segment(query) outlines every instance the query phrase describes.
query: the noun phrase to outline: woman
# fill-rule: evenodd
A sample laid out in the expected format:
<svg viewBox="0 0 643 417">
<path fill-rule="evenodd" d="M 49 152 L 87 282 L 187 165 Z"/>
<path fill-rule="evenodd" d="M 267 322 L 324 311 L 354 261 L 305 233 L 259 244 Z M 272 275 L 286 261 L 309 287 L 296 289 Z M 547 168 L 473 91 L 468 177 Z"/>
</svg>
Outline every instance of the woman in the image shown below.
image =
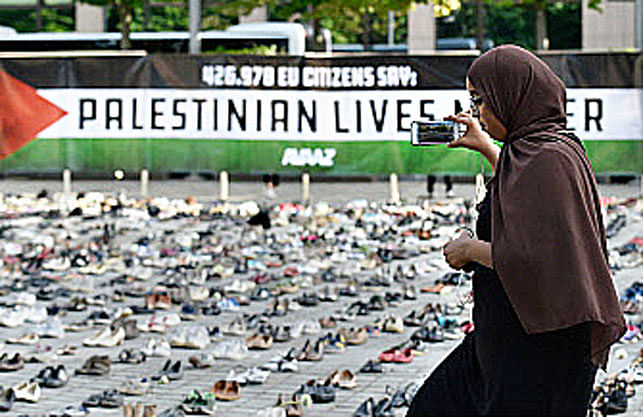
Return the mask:
<svg viewBox="0 0 643 417">
<path fill-rule="evenodd" d="M 433 372 L 416 395 L 407 416 L 521 415 L 585 416 L 597 367 L 605 367 L 610 346 L 625 332 L 625 322 L 621 313 L 608 266 L 605 236 L 594 177 L 580 140 L 565 130 L 565 87 L 561 80 L 536 56 L 518 47 L 506 45 L 493 49 L 475 60 L 469 71 L 466 83 L 471 96 L 473 111 L 448 118 L 467 125 L 467 133 L 448 146 L 469 148 L 483 154 L 496 172 L 486 197 L 478 208 L 477 238 L 464 235 L 444 246 L 444 256 L 452 267 L 459 269 L 466 265 L 473 268 L 474 320 L 475 329 Z M 501 150 L 491 139 L 505 143 Z"/>
</svg>

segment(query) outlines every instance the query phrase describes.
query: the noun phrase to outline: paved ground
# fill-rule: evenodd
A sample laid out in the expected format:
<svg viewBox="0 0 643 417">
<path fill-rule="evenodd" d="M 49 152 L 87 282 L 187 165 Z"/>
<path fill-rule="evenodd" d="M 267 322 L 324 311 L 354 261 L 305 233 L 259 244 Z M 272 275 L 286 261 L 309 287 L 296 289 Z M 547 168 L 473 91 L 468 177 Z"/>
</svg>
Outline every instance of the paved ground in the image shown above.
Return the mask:
<svg viewBox="0 0 643 417">
<path fill-rule="evenodd" d="M 219 416 L 253 416 L 256 411 L 274 403 L 278 393 L 291 393 L 301 384 L 314 377 L 325 377 L 336 369 L 348 368 L 355 371 L 369 359 L 375 359 L 381 351 L 408 338 L 413 330 L 408 329 L 400 335 L 387 334 L 371 339 L 362 347 L 351 347 L 344 354 L 326 355 L 322 362 L 301 364 L 299 372 L 294 374 L 273 374 L 264 385 L 242 388 L 242 399 L 233 403 L 219 403 Z M 406 365 L 385 365 L 385 373 L 381 375 L 358 375 L 358 388 L 351 391 L 339 391 L 335 402 L 328 405 L 314 405 L 305 416 L 350 416 L 359 404 L 368 397 L 381 398 L 387 385 L 396 387 L 414 380 L 422 380 L 458 342 L 449 341 L 431 346 L 429 352 Z M 11 415 L 43 413 L 56 410 L 68 404 L 78 404 L 92 393 L 117 386 L 127 377 L 144 376 L 157 373 L 166 359 L 152 358 L 142 365 L 113 365 L 111 374 L 107 377 L 74 376 L 65 388 L 57 390 L 44 390 L 42 400 L 34 405 L 19 403 L 12 410 Z M 208 389 L 215 381 L 224 377 L 238 362 L 220 361 L 218 365 L 208 370 L 188 370 L 183 380 L 166 385 L 156 385 L 151 394 L 130 400 L 156 405 L 160 410 L 176 404 L 192 389 Z M 312 183 L 313 199 L 341 203 L 360 197 L 382 202 L 390 197 L 389 183 Z M 181 198 L 196 194 L 201 201 L 218 198 L 218 183 L 201 181 L 152 181 L 149 194 Z M 0 191 L 4 193 L 35 193 L 45 188 L 54 193 L 62 188 L 61 183 L 51 181 L 1 180 Z M 145 337 L 126 342 L 118 349 L 81 348 L 78 355 L 60 359 L 69 369 L 77 369 L 89 355 L 106 353 L 114 359 L 122 347 L 141 347 Z M 114 182 L 78 181 L 73 184 L 74 191 L 105 191 L 124 190 L 130 194 L 138 194 L 139 186 L 136 181 Z M 319 318 L 348 303 L 347 299 L 341 299 L 329 308 L 303 309 L 284 318 L 274 319 L 279 324 L 305 318 Z M 239 201 L 249 199 L 261 200 L 261 183 L 232 183 L 231 188 L 231 199 Z M 295 341 L 277 345 L 267 352 L 252 353 L 243 365 L 258 365 L 264 363 L 275 354 L 293 346 L 301 347 L 306 339 L 301 338 Z M 391 311 L 403 315 L 430 302 L 454 301 L 453 295 L 425 295 L 414 301 L 408 301 Z M 35 375 L 44 366 L 40 364 L 29 364 L 19 372 L 0 374 L 0 385 L 5 386 L 24 381 Z M 639 197 L 638 183 L 625 186 L 600 186 L 603 196 Z M 643 267 L 618 271 L 615 276 L 616 285 L 621 290 L 642 277 Z M 643 225 L 640 221 L 630 225 L 610 241 L 610 246 L 617 246 L 636 236 L 643 236 Z M 615 371 L 628 365 L 643 345 L 639 342 L 622 346 L 629 355 L 623 359 L 611 358 L 609 370 Z M 401 182 L 400 189 L 403 198 L 413 202 L 424 194 L 425 184 L 421 182 Z M 300 185 L 295 183 L 284 183 L 278 189 L 278 200 L 299 200 L 301 194 Z M 643 387 L 639 386 L 636 396 L 631 400 L 625 417 L 643 416 Z M 80 345 L 83 339 L 94 331 L 79 333 L 69 333 L 65 340 L 52 340 L 51 345 L 58 346 L 68 343 Z M 234 317 L 234 313 L 226 313 L 203 321 L 205 325 L 222 325 Z M 473 197 L 473 185 L 455 184 L 456 196 Z M 414 284 L 418 286 L 431 283 L 444 273 L 437 271 L 417 279 Z M 20 330 L 0 328 L 0 340 L 20 334 Z M 186 359 L 193 351 L 173 349 L 173 359 Z M 108 411 L 95 409 L 91 415 L 115 416 L 122 414 L 120 410 Z M 262 312 L 267 302 L 255 302 L 247 309 L 252 312 Z M 69 322 L 86 317 L 87 313 L 72 313 L 63 320 Z M 375 312 L 359 320 L 354 324 L 366 324 L 379 316 Z M 5 351 L 25 351 L 29 349 L 7 345 Z M 444 198 L 444 187 L 438 186 L 435 198 Z M 142 304 L 140 299 L 128 298 L 124 304 Z M 423 255 L 431 259 L 441 258 L 438 252 Z M 109 281 L 110 275 L 99 279 L 95 285 Z M 466 311 L 457 317 L 464 321 L 470 313 Z M 404 415 L 405 409 L 399 409 L 397 415 Z"/>
</svg>

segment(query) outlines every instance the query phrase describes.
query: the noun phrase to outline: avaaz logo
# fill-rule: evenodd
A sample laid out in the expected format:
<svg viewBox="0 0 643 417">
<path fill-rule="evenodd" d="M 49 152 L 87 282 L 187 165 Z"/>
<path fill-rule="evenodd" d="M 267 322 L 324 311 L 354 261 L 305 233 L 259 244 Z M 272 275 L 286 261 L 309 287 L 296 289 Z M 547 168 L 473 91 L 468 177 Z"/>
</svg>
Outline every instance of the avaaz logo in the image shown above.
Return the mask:
<svg viewBox="0 0 643 417">
<path fill-rule="evenodd" d="M 286 148 L 284 151 L 281 162 L 282 166 L 295 166 L 299 167 L 304 166 L 309 166 L 332 167 L 334 164 L 334 157 L 336 156 L 337 152 L 335 148 L 327 148 L 323 149 L 319 148 L 303 148 L 299 149 L 295 148 Z"/>
</svg>

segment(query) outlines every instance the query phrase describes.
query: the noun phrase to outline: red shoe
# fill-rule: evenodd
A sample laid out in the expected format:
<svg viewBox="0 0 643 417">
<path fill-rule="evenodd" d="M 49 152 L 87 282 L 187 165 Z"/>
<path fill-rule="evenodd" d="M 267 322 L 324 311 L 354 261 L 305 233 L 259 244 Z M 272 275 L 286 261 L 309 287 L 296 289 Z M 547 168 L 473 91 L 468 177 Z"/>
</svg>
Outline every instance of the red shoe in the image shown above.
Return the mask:
<svg viewBox="0 0 643 417">
<path fill-rule="evenodd" d="M 394 362 L 395 360 L 396 354 L 400 353 L 395 349 L 393 348 L 384 351 L 378 356 L 378 360 L 381 362 Z"/>
<path fill-rule="evenodd" d="M 397 363 L 411 363 L 414 357 L 414 354 L 411 348 L 406 348 L 401 351 L 395 351 L 394 355 L 394 359 L 393 361 Z"/>
</svg>

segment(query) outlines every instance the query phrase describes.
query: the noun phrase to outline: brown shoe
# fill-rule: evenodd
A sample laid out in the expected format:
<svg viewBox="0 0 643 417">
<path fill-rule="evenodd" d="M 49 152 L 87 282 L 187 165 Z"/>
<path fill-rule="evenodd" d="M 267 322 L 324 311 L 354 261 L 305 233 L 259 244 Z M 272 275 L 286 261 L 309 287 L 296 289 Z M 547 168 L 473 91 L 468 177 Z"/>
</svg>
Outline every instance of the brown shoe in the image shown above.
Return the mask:
<svg viewBox="0 0 643 417">
<path fill-rule="evenodd" d="M 246 342 L 248 349 L 265 350 L 271 348 L 273 343 L 273 338 L 271 335 L 261 334 L 256 334 L 247 338 L 246 337 Z"/>
<path fill-rule="evenodd" d="M 368 337 L 368 333 L 364 326 L 356 329 L 352 328 L 347 332 L 344 336 L 348 345 L 359 345 L 363 344 L 367 341 Z"/>
<path fill-rule="evenodd" d="M 321 327 L 325 329 L 333 328 L 337 326 L 337 322 L 331 317 L 326 317 L 328 318 L 323 318 L 319 320 L 320 324 Z"/>
<path fill-rule="evenodd" d="M 240 399 L 240 387 L 237 381 L 232 381 L 218 380 L 210 391 L 210 392 L 214 393 L 216 399 L 222 401 L 234 401 Z"/>
</svg>

